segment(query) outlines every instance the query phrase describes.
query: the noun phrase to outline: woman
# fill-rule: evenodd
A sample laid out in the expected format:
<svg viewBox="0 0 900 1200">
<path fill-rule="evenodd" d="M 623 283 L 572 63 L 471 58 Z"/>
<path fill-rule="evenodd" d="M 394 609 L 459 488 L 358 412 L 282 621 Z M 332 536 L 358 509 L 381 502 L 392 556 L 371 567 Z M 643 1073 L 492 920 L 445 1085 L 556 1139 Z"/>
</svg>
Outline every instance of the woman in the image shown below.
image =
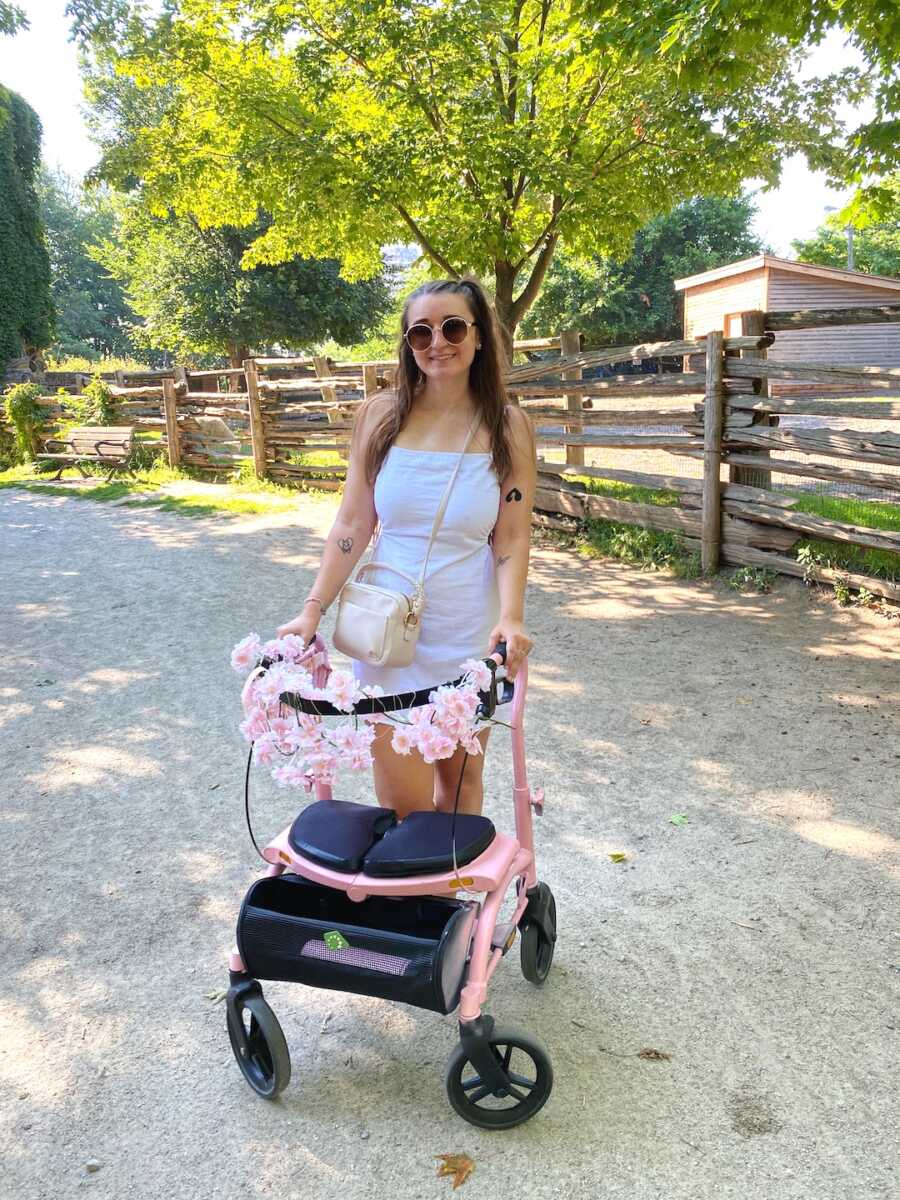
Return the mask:
<svg viewBox="0 0 900 1200">
<path fill-rule="evenodd" d="M 425 556 L 432 525 L 442 495 L 472 426 L 473 431 L 432 550 L 425 582 L 425 608 L 414 660 L 408 668 L 377 668 L 354 662 L 354 674 L 365 684 L 379 684 L 387 695 L 416 690 L 454 680 L 464 659 L 486 657 L 501 640 L 506 642 L 508 675 L 512 678 L 532 646 L 522 623 L 529 554 L 531 514 L 536 480 L 535 446 L 529 419 L 518 407 L 507 405 L 502 376 L 503 351 L 489 303 L 478 281 L 468 279 L 427 282 L 408 296 L 403 310 L 397 387 L 370 397 L 361 407 L 354 426 L 346 482 L 338 515 L 327 538 L 319 573 L 299 615 L 278 630 L 279 637 L 292 632 L 309 640 L 359 560 L 380 519 L 381 531 L 373 558 L 417 577 Z M 400 820 L 413 810 L 452 810 L 462 771 L 458 811 L 477 814 L 482 810 L 484 754 L 467 758 L 462 747 L 450 758 L 429 765 L 416 751 L 400 756 L 390 746 L 394 724 L 381 722 L 372 747 L 376 795 L 381 805 L 395 809 Z M 398 578 L 385 571 L 366 580 L 397 588 Z M 490 729 L 478 734 L 484 751 Z"/>
</svg>

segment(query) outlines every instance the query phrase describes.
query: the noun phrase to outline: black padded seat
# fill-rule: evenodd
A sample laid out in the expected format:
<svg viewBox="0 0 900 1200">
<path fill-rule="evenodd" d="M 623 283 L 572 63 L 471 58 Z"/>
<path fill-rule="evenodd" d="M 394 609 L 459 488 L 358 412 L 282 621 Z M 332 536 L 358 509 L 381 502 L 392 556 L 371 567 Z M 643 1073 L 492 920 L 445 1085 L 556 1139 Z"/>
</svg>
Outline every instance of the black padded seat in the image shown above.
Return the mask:
<svg viewBox="0 0 900 1200">
<path fill-rule="evenodd" d="M 363 869 L 366 874 L 375 877 L 405 877 L 423 874 L 435 874 L 453 870 L 451 832 L 453 813 L 416 811 L 411 813 L 400 823 L 389 829 L 364 857 Z M 491 820 L 479 815 L 457 814 L 455 821 L 456 864 L 461 867 L 478 858 L 494 840 L 496 832 Z"/>
<path fill-rule="evenodd" d="M 300 854 L 319 864 L 339 872 L 356 873 L 361 870 L 364 857 L 398 821 L 394 810 L 381 807 L 334 800 L 324 800 L 313 803 L 303 810 L 293 823 L 288 836 L 289 845 Z"/>
</svg>

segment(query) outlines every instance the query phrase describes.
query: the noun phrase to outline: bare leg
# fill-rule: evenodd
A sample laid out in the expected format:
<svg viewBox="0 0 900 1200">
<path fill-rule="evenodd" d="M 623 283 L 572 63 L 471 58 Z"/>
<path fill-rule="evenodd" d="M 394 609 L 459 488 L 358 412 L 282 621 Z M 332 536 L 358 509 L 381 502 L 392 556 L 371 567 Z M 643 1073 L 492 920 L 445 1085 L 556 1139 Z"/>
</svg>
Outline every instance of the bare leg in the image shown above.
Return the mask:
<svg viewBox="0 0 900 1200">
<path fill-rule="evenodd" d="M 460 747 L 452 757 L 435 763 L 434 805 L 439 811 L 452 812 L 464 760 L 465 767 L 457 812 L 477 815 L 481 813 L 483 804 L 483 772 L 486 749 L 490 728 L 485 728 L 478 735 L 483 753 L 465 758 L 465 751 Z"/>
<path fill-rule="evenodd" d="M 376 736 L 371 748 L 374 762 L 374 780 L 377 800 L 382 807 L 394 809 L 401 820 L 412 811 L 434 811 L 434 773 L 433 765 L 426 763 L 416 750 L 407 755 L 399 755 L 392 750 L 391 743 L 394 725 L 380 722 L 376 726 Z"/>
</svg>

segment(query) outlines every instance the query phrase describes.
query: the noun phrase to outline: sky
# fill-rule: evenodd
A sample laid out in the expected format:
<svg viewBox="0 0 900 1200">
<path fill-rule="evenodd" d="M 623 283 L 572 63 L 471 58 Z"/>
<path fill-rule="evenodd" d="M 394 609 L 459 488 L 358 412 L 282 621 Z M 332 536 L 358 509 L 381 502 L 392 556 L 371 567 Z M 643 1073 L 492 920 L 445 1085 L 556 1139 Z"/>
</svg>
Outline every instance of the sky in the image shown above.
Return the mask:
<svg viewBox="0 0 900 1200">
<path fill-rule="evenodd" d="M 79 179 L 97 160 L 80 112 L 82 97 L 75 45 L 68 40 L 69 26 L 64 14 L 67 0 L 16 0 L 29 16 L 31 28 L 13 38 L 0 38 L 0 83 L 21 94 L 40 115 L 44 130 L 43 155 L 49 166 L 61 166 L 67 173 Z M 802 156 L 795 156 L 785 162 L 780 187 L 768 193 L 757 191 L 758 216 L 755 229 L 776 254 L 791 256 L 791 240 L 811 235 L 826 217 L 828 206 L 839 208 L 850 199 L 850 191 L 836 191 L 827 187 L 823 173 L 810 172 Z M 857 53 L 845 45 L 842 34 L 832 33 L 813 53 L 802 74 L 823 74 L 860 61 Z M 848 107 L 845 117 L 854 115 Z M 755 191 L 751 180 L 747 190 Z M 859 120 L 869 114 L 857 113 Z"/>
</svg>

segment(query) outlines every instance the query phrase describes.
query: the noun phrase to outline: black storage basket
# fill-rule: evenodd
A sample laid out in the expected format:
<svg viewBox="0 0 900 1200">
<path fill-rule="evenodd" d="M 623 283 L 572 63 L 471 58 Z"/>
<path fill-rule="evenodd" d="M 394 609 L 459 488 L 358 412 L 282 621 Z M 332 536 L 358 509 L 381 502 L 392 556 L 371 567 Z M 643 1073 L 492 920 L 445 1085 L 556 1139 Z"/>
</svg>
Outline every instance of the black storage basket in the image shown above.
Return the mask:
<svg viewBox="0 0 900 1200">
<path fill-rule="evenodd" d="M 374 896 L 355 903 L 345 893 L 290 874 L 259 879 L 247 892 L 238 921 L 237 945 L 248 974 L 258 979 L 294 982 L 393 1000 L 445 1014 L 453 1011 L 458 1003 L 476 911 L 472 903 L 432 897 L 389 898 Z"/>
</svg>

